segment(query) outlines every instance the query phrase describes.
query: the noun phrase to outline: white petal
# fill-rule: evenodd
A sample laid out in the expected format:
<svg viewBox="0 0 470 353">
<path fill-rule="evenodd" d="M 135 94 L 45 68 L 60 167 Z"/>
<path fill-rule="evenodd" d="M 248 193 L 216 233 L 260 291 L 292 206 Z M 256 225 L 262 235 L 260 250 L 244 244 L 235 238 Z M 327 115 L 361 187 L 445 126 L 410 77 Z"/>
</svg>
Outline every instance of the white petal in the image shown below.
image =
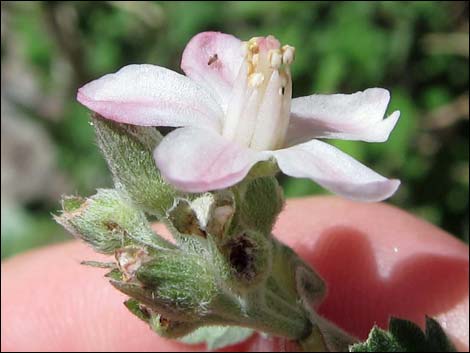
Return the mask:
<svg viewBox="0 0 470 353">
<path fill-rule="evenodd" d="M 175 130 L 167 135 L 157 147 L 154 153 L 156 164 L 165 180 L 179 189 L 189 192 L 202 192 L 229 187 L 241 181 L 248 173 L 253 165 L 260 161 L 269 159 L 271 154 L 250 150 L 228 140 L 210 130 L 188 127 Z"/>
<path fill-rule="evenodd" d="M 77 96 L 79 102 L 106 118 L 124 123 L 147 126 L 204 126 L 220 131 L 223 113 L 214 99 L 201 87 L 186 77 L 170 70 L 155 65 L 129 65 L 112 74 L 109 74 L 87 84 L 79 89 Z"/>
<path fill-rule="evenodd" d="M 400 183 L 398 180 L 390 180 L 382 176 L 368 168 L 356 160 L 330 145 L 317 140 L 312 141 L 285 149 L 272 152 L 275 156 L 281 170 L 286 174 L 294 177 L 305 178 L 310 178 L 325 188 L 337 194 L 354 200 L 367 201 L 379 201 L 387 198 L 394 194 Z"/>
<path fill-rule="evenodd" d="M 187 45 L 183 53 L 181 67 L 187 76 L 209 89 L 218 100 L 221 105 L 225 107 L 228 105 L 232 88 L 243 59 L 242 42 L 234 36 L 218 32 L 202 32 L 193 37 Z"/>
<path fill-rule="evenodd" d="M 243 108 L 237 120 L 238 120 L 236 129 L 235 134 L 232 140 L 236 141 L 243 146 L 249 146 L 256 126 L 258 110 L 259 110 L 260 93 L 258 89 L 249 87 L 247 90 L 249 97 L 246 101 L 246 104 L 241 108 Z"/>
<path fill-rule="evenodd" d="M 287 139 L 289 145 L 309 140 L 313 138 L 332 138 L 350 140 L 360 140 L 370 142 L 385 142 L 398 120 L 400 114 L 397 110 L 384 120 L 383 118 L 391 96 L 387 90 L 379 88 L 372 88 L 364 91 L 351 94 L 315 95 L 292 99 L 291 116 Z"/>
<path fill-rule="evenodd" d="M 242 114 L 244 110 L 249 109 L 246 105 L 252 94 L 254 88 L 249 85 L 247 80 L 248 72 L 248 63 L 244 62 L 241 66 L 237 78 L 238 78 L 234 83 L 230 99 L 227 106 L 222 135 L 227 139 L 234 140 L 237 134 L 237 129 L 242 121 L 247 119 L 246 115 Z"/>
</svg>

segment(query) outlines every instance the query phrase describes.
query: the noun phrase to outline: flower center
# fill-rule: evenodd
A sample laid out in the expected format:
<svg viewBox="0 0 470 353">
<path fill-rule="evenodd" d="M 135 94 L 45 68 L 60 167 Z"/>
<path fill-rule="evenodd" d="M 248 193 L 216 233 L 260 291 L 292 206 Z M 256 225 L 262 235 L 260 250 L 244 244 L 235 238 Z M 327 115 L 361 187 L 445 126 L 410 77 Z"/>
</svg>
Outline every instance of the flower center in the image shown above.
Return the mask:
<svg viewBox="0 0 470 353">
<path fill-rule="evenodd" d="M 292 92 L 292 84 L 290 70 L 290 66 L 294 59 L 295 48 L 286 45 L 281 48 L 279 41 L 271 35 L 267 37 L 255 37 L 243 43 L 244 58 L 235 82 L 230 102 L 227 109 L 223 132 L 223 136 L 244 146 L 257 150 L 273 150 L 283 147 L 288 125 Z"/>
</svg>

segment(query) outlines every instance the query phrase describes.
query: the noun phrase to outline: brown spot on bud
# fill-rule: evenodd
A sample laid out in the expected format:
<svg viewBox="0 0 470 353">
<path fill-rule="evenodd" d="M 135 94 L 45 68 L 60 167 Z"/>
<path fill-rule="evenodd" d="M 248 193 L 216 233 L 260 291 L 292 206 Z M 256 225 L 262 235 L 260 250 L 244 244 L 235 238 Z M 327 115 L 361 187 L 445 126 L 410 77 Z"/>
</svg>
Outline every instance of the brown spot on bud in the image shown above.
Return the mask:
<svg viewBox="0 0 470 353">
<path fill-rule="evenodd" d="M 197 218 L 195 214 L 191 213 L 187 213 L 189 214 L 185 215 L 185 219 L 180 224 L 179 223 L 177 228 L 180 233 L 194 235 L 206 238 L 207 236 L 206 232 L 202 229 L 201 229 Z"/>
<path fill-rule="evenodd" d="M 107 221 L 105 222 L 104 223 L 105 227 L 110 231 L 111 231 L 111 232 L 116 230 L 120 228 L 118 224 L 115 222 L 111 221 Z"/>
<path fill-rule="evenodd" d="M 170 320 L 160 315 L 159 318 L 159 323 L 161 327 L 166 328 L 170 326 L 171 322 Z"/>
<path fill-rule="evenodd" d="M 251 281 L 256 275 L 254 261 L 255 263 L 254 254 L 255 246 L 252 241 L 244 235 L 238 237 L 229 241 L 226 246 L 229 251 L 229 262 L 237 277 L 241 279 Z"/>
</svg>

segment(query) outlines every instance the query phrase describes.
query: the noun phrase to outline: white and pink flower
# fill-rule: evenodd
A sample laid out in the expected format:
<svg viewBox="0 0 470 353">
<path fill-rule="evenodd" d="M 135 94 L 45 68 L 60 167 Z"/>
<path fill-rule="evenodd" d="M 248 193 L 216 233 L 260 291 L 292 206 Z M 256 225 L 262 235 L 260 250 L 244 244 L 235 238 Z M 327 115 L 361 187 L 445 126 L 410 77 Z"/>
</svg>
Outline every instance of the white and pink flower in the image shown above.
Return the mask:
<svg viewBox="0 0 470 353">
<path fill-rule="evenodd" d="M 383 177 L 334 147 L 314 138 L 328 138 L 382 142 L 387 140 L 399 117 L 398 111 L 383 119 L 390 97 L 388 90 L 373 88 L 352 94 L 314 95 L 292 99 L 292 85 L 290 67 L 294 59 L 294 47 L 282 46 L 273 36 L 259 37 L 243 42 L 231 35 L 214 32 L 205 32 L 197 35 L 189 42 L 184 51 L 181 66 L 185 76 L 159 66 L 149 65 L 130 65 L 87 84 L 78 90 L 77 99 L 84 105 L 108 119 L 133 125 L 180 127 L 167 135 L 156 148 L 154 154 L 156 164 L 167 181 L 183 191 L 201 192 L 229 187 L 243 180 L 253 166 L 260 161 L 275 160 L 282 171 L 289 176 L 311 179 L 330 191 L 352 199 L 367 201 L 378 201 L 390 197 L 397 189 L 401 182 Z"/>
</svg>

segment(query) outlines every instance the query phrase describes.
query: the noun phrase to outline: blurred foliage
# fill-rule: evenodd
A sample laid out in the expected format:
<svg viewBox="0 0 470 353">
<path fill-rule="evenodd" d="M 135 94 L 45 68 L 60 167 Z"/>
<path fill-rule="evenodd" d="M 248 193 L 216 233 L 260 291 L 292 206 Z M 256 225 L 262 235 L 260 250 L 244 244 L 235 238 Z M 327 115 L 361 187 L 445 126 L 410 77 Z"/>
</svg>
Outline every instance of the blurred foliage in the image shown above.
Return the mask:
<svg viewBox="0 0 470 353">
<path fill-rule="evenodd" d="M 24 174 L 20 168 L 4 181 L 3 174 L 18 167 L 4 162 L 4 146 L 2 142 L 2 258 L 34 246 L 66 237 L 52 221 L 50 213 L 58 208 L 57 200 L 60 193 L 92 194 L 95 188 L 110 185 L 109 174 L 95 144 L 92 128 L 88 124 L 88 111 L 74 100 L 77 88 L 88 81 L 132 63 L 152 63 L 179 71 L 180 57 L 186 43 L 196 33 L 207 30 L 219 30 L 246 39 L 256 36 L 272 34 L 297 48 L 296 62 L 293 68 L 294 97 L 315 93 L 352 92 L 372 87 L 385 87 L 393 93 L 390 110 L 401 109 L 401 118 L 388 143 L 381 144 L 341 141 L 333 141 L 335 145 L 384 175 L 402 179 L 401 189 L 389 202 L 425 218 L 468 242 L 469 136 L 468 114 L 469 50 L 468 2 L 293 2 L 224 2 L 133 2 L 129 1 L 29 2 L 2 1 L 2 141 L 4 132 L 3 121 L 25 115 L 25 120 L 40 126 L 54 146 L 55 171 L 65 182 L 56 184 L 54 189 L 27 197 L 18 198 L 12 190 L 21 187 L 14 176 Z M 280 177 L 287 197 L 324 193 L 322 189 L 310 181 Z M 3 111 L 4 100 L 14 107 L 8 114 Z M 27 176 L 32 180 L 45 171 L 40 169 Z"/>
</svg>

